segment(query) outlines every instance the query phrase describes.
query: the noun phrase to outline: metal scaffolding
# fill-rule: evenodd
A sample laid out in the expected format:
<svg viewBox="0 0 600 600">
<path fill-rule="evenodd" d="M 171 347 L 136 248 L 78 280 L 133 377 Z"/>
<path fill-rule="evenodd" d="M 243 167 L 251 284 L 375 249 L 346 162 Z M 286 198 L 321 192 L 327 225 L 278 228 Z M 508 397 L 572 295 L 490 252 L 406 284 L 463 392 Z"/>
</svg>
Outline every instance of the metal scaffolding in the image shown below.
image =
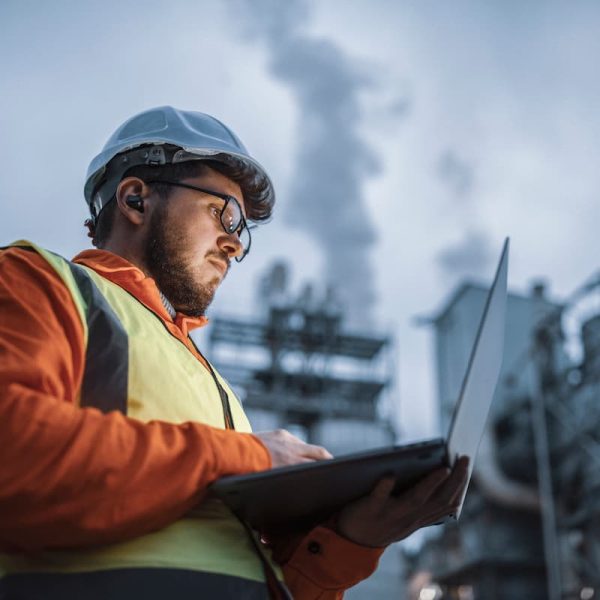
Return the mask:
<svg viewBox="0 0 600 600">
<path fill-rule="evenodd" d="M 369 335 L 346 330 L 343 312 L 332 300 L 333 291 L 328 289 L 327 298 L 318 303 L 282 294 L 282 284 L 274 285 L 271 280 L 279 281 L 283 275 L 276 270 L 261 298 L 262 312 L 253 319 L 220 316 L 213 319 L 209 337 L 211 357 L 220 371 L 239 391 L 246 409 L 266 411 L 277 415 L 280 426 L 299 425 L 305 430 L 307 438 L 318 443 L 318 423 L 344 419 L 377 424 L 387 431 L 388 442 L 393 441 L 392 427 L 382 412 L 383 400 L 392 380 L 388 356 L 392 349 L 391 337 L 384 335 Z"/>
</svg>

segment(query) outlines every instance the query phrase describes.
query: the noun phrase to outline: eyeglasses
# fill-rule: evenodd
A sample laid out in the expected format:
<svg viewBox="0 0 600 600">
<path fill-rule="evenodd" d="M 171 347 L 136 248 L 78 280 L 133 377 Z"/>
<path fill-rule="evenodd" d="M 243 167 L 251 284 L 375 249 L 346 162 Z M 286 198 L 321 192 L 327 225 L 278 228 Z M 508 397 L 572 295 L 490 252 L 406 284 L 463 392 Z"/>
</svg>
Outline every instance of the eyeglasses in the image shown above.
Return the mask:
<svg viewBox="0 0 600 600">
<path fill-rule="evenodd" d="M 223 229 L 226 233 L 231 234 L 236 233 L 241 244 L 242 248 L 242 254 L 235 257 L 236 262 L 241 262 L 249 252 L 251 244 L 251 236 L 250 231 L 240 206 L 235 197 L 192 185 L 183 183 L 166 180 L 153 180 L 145 182 L 148 184 L 162 184 L 189 189 L 213 196 L 223 200 L 224 204 L 220 211 L 220 222 Z"/>
</svg>

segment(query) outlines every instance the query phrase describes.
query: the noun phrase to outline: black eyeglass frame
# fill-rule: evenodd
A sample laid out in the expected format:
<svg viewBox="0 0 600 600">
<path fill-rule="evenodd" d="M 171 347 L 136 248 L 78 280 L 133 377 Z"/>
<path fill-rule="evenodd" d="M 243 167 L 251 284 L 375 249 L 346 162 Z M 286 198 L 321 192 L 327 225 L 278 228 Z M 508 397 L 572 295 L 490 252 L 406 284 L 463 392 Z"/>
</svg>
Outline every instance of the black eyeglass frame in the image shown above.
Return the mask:
<svg viewBox="0 0 600 600">
<path fill-rule="evenodd" d="M 148 180 L 146 184 L 163 184 L 193 190 L 222 199 L 225 203 L 220 213 L 220 222 L 224 231 L 229 234 L 236 232 L 239 240 L 244 227 L 248 233 L 248 243 L 247 248 L 242 247 L 243 251 L 241 255 L 235 257 L 236 262 L 241 262 L 250 250 L 252 238 L 250 231 L 251 229 L 248 225 L 239 203 L 235 197 L 208 189 L 184 183 L 167 180 Z M 234 202 L 238 208 L 240 216 L 240 223 L 233 231 L 229 231 L 223 221 L 223 216 L 229 202 Z"/>
</svg>

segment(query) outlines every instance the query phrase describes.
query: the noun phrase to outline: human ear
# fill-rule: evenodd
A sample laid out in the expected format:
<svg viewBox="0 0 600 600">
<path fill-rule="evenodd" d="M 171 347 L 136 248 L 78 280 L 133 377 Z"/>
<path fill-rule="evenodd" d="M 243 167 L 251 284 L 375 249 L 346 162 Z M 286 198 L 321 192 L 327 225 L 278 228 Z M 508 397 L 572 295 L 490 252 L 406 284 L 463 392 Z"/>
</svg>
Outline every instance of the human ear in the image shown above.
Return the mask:
<svg viewBox="0 0 600 600">
<path fill-rule="evenodd" d="M 145 212 L 146 199 L 149 194 L 149 189 L 143 180 L 136 177 L 125 177 L 119 184 L 116 191 L 116 202 L 121 213 L 131 224 L 141 226 L 144 222 L 147 216 Z"/>
</svg>

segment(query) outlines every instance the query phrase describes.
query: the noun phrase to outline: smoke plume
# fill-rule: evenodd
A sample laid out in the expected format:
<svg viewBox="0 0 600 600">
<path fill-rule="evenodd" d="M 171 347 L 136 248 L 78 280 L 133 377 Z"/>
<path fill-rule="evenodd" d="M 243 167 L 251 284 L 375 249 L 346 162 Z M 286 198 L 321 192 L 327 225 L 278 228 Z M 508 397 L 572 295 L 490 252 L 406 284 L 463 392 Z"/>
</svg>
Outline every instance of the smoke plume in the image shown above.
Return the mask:
<svg viewBox="0 0 600 600">
<path fill-rule="evenodd" d="M 480 277 L 489 277 L 488 268 L 493 258 L 489 239 L 483 232 L 474 230 L 467 230 L 462 240 L 456 244 L 446 248 L 439 253 L 437 259 L 438 265 L 452 282 L 459 278 Z"/>
<path fill-rule="evenodd" d="M 372 85 L 370 78 L 356 67 L 348 56 L 333 42 L 308 35 L 303 29 L 310 15 L 308 5 L 302 0 L 240 0 L 234 2 L 237 16 L 243 15 L 247 30 L 262 40 L 269 50 L 271 73 L 293 91 L 299 111 L 297 127 L 297 156 L 286 218 L 289 224 L 302 228 L 321 248 L 325 257 L 325 280 L 336 287 L 349 320 L 356 323 L 368 320 L 375 301 L 373 268 L 370 263 L 370 252 L 376 239 L 376 233 L 364 201 L 364 186 L 367 178 L 379 172 L 380 162 L 360 131 L 364 118 L 360 102 L 360 94 Z"/>
<path fill-rule="evenodd" d="M 473 170 L 470 165 L 453 150 L 447 149 L 439 158 L 437 166 L 437 171 L 440 178 L 450 189 L 455 195 L 461 199 L 467 199 L 473 187 Z"/>
<path fill-rule="evenodd" d="M 449 148 L 439 156 L 437 164 L 437 174 L 439 178 L 449 192 L 452 211 L 459 225 L 462 229 L 462 239 L 445 247 L 437 254 L 437 264 L 446 283 L 450 285 L 455 285 L 457 280 L 465 278 L 489 278 L 489 271 L 493 258 L 489 238 L 482 225 L 477 203 L 473 199 L 473 193 L 475 178 L 475 169 L 457 150 Z"/>
</svg>

